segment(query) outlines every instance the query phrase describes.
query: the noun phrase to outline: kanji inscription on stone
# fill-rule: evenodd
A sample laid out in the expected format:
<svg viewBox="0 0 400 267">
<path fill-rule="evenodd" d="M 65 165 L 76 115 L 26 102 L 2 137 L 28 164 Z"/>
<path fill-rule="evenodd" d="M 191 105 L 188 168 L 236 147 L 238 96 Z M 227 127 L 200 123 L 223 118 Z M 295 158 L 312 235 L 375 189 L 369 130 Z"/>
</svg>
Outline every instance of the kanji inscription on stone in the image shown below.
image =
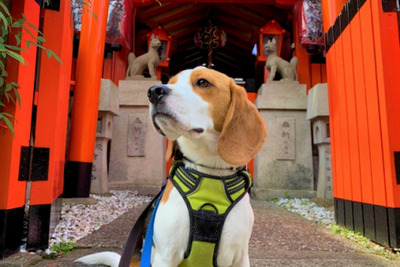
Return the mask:
<svg viewBox="0 0 400 267">
<path fill-rule="evenodd" d="M 294 160 L 295 158 L 295 118 L 277 118 L 278 131 L 276 153 L 276 158 L 283 160 Z"/>
<path fill-rule="evenodd" d="M 147 114 L 135 114 L 133 115 L 129 115 L 128 128 L 128 133 L 127 152 L 127 156 L 132 156 L 132 157 L 136 156 L 138 157 L 145 156 L 145 148 L 146 130 Z"/>
</svg>

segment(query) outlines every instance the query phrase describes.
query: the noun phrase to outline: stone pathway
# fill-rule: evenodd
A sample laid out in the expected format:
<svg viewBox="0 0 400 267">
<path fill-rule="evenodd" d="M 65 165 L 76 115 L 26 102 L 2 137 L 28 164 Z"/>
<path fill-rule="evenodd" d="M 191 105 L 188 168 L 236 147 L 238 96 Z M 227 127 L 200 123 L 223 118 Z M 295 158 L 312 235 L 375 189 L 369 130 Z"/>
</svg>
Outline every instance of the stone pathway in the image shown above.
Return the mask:
<svg viewBox="0 0 400 267">
<path fill-rule="evenodd" d="M 339 235 L 330 233 L 327 228 L 303 218 L 271 203 L 263 201 L 252 201 L 255 215 L 255 223 L 250 244 L 251 267 L 282 266 L 288 267 L 332 266 L 361 267 L 400 266 L 400 260 L 389 260 L 382 257 L 352 241 L 346 239 Z M 120 253 L 135 219 L 143 206 L 126 213 L 111 223 L 102 227 L 97 231 L 82 239 L 78 242 L 79 248 L 55 260 L 42 260 L 38 255 L 18 254 L 4 261 L 0 261 L 0 267 L 26 266 L 35 267 L 82 267 L 83 265 L 72 262 L 78 257 L 100 251 L 115 251 Z"/>
</svg>

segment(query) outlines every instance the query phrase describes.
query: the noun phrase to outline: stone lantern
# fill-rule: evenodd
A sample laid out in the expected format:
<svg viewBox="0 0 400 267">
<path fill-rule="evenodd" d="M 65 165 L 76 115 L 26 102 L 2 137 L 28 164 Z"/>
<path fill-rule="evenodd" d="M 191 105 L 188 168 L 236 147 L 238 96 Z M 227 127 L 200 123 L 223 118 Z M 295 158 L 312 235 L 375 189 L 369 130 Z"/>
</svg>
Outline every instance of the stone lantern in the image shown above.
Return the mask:
<svg viewBox="0 0 400 267">
<path fill-rule="evenodd" d="M 110 148 L 110 142 L 112 138 L 113 126 L 113 117 L 119 114 L 119 109 L 118 88 L 110 79 L 102 79 L 101 83 L 98 118 L 97 125 L 95 149 L 92 170 L 91 187 L 90 192 L 100 194 L 108 192 L 108 163 Z"/>
<path fill-rule="evenodd" d="M 307 118 L 312 123 L 313 139 L 313 143 L 318 146 L 318 155 L 319 161 L 318 174 L 317 197 L 324 199 L 333 199 L 332 177 L 331 156 L 329 121 L 329 112 L 328 95 L 327 84 L 317 84 L 309 91 L 308 95 Z"/>
</svg>

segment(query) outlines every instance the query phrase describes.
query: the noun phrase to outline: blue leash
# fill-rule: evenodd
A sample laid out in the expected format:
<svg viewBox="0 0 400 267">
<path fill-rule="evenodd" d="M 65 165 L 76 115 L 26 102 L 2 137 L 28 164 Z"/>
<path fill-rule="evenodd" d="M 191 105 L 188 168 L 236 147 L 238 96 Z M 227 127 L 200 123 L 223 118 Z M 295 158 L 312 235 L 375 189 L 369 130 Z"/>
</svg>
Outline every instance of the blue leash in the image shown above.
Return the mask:
<svg viewBox="0 0 400 267">
<path fill-rule="evenodd" d="M 155 215 L 159 205 L 159 203 L 163 194 L 164 190 L 163 188 L 156 202 L 151 216 L 146 234 L 141 258 L 140 267 L 150 267 L 151 258 L 151 254 L 153 241 L 154 225 Z"/>
</svg>

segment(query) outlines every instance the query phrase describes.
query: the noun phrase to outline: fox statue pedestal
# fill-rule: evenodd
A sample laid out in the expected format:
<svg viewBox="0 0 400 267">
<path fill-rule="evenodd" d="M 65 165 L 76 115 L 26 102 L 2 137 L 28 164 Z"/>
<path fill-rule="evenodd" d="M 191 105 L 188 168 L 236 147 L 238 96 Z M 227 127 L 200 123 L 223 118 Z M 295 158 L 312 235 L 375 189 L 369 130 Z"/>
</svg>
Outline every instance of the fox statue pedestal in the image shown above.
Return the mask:
<svg viewBox="0 0 400 267">
<path fill-rule="evenodd" d="M 255 104 L 266 123 L 268 134 L 267 140 L 263 148 L 254 161 L 254 183 L 251 193 L 253 198 L 265 200 L 270 198 L 281 197 L 315 197 L 314 184 L 310 123 L 306 118 L 307 100 L 306 85 L 300 84 L 296 81 L 269 81 L 263 84 L 259 90 Z"/>
<path fill-rule="evenodd" d="M 149 103 L 147 95 L 148 88 L 161 83 L 160 81 L 144 79 L 142 80 L 123 80 L 119 81 L 119 116 L 114 118 L 113 138 L 111 146 L 109 178 L 110 182 L 110 188 L 125 189 L 133 189 L 143 194 L 154 194 L 158 193 L 166 176 L 165 163 L 165 139 L 154 130 L 152 124 L 149 114 Z"/>
</svg>

